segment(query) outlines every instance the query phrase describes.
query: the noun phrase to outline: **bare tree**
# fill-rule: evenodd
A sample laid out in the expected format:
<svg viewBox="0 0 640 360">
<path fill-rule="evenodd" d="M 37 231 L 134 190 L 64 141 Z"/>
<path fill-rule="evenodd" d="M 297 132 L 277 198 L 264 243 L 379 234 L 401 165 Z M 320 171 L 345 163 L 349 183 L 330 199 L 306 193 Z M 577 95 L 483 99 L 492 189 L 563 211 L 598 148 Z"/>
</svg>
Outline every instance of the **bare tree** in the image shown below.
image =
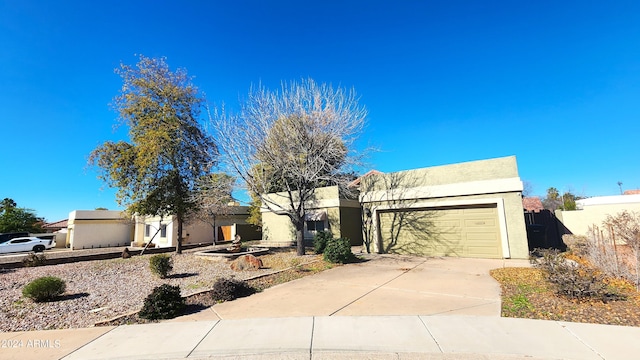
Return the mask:
<svg viewBox="0 0 640 360">
<path fill-rule="evenodd" d="M 616 239 L 620 240 L 626 244 L 632 251 L 635 259 L 635 279 L 636 287 L 640 289 L 640 213 L 633 211 L 624 210 L 614 216 L 608 215 L 603 223 L 603 225 L 607 226 L 611 233 L 613 243 L 615 244 Z"/>
<path fill-rule="evenodd" d="M 192 198 L 195 203 L 199 204 L 199 210 L 195 217 L 200 220 L 210 224 L 212 227 L 214 242 L 218 242 L 217 221 L 222 216 L 229 215 L 232 209 L 234 200 L 232 194 L 235 185 L 236 179 L 228 174 L 222 173 L 212 173 L 199 178 L 196 184 L 195 190 L 192 194 Z"/>
<path fill-rule="evenodd" d="M 354 150 L 354 142 L 362 131 L 367 113 L 364 107 L 360 106 L 355 91 L 317 83 L 311 79 L 305 79 L 299 82 L 283 83 L 279 91 L 272 91 L 260 86 L 251 89 L 247 98 L 238 114 L 225 113 L 224 109 L 215 112 L 212 120 L 219 137 L 226 140 L 219 142 L 226 162 L 244 183 L 248 191 L 259 194 L 262 205 L 274 212 L 288 216 L 295 230 L 298 256 L 304 254 L 304 228 L 305 206 L 313 199 L 316 187 L 328 185 L 337 185 L 345 189 L 350 178 L 341 176 L 357 163 L 359 158 Z M 281 188 L 281 192 L 268 194 L 261 191 L 272 188 L 275 183 Z"/>
</svg>

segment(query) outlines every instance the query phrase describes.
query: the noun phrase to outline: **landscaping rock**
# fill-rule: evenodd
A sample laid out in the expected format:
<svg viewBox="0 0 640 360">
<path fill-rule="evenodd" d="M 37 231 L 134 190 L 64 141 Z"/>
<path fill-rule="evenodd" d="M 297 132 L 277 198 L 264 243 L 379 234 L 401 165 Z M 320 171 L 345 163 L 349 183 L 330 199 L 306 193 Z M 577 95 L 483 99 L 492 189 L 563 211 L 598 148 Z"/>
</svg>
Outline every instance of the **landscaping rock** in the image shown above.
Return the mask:
<svg viewBox="0 0 640 360">
<path fill-rule="evenodd" d="M 262 260 L 252 255 L 248 254 L 240 257 L 233 261 L 230 266 L 232 270 L 237 271 L 252 270 L 256 270 L 260 269 L 263 265 Z"/>
</svg>

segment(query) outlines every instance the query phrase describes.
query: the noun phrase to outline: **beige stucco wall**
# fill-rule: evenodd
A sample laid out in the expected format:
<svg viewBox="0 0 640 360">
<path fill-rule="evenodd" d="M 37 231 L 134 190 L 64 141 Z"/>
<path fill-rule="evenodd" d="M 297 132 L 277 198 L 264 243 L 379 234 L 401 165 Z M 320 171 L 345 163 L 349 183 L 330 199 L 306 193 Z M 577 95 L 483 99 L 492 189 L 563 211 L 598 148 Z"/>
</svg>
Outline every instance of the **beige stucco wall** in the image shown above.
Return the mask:
<svg viewBox="0 0 640 360">
<path fill-rule="evenodd" d="M 152 239 L 152 243 L 159 247 L 172 247 L 177 245 L 177 222 L 174 217 L 167 218 L 153 217 L 138 217 L 135 226 L 135 238 L 134 242 L 136 246 L 142 246 L 147 243 Z M 213 233 L 211 225 L 202 221 L 195 220 L 191 222 L 183 224 L 183 244 L 196 243 L 213 243 Z M 160 232 L 155 235 L 160 226 L 162 219 L 162 224 L 166 225 L 166 237 L 162 237 Z M 145 236 L 145 225 L 151 225 L 150 236 Z"/>
<path fill-rule="evenodd" d="M 279 215 L 272 212 L 262 212 L 262 240 L 266 242 L 289 242 L 295 240 L 295 232 L 289 218 L 285 215 Z"/>
<path fill-rule="evenodd" d="M 567 211 L 556 210 L 556 216 L 573 235 L 582 235 L 586 236 L 588 233 L 588 228 L 594 225 L 601 227 L 603 222 L 608 215 L 614 216 L 624 210 L 640 212 L 640 203 L 625 203 L 621 204 L 606 204 L 586 206 L 581 210 Z"/>
<path fill-rule="evenodd" d="M 195 219 L 183 224 L 183 232 L 184 244 L 195 243 L 214 243 L 214 232 L 212 224 L 198 219 Z M 238 224 L 246 227 L 241 230 L 249 237 L 259 237 L 259 235 L 252 234 L 250 230 L 256 231 L 254 226 L 253 229 L 245 229 L 250 225 L 246 222 L 248 215 L 248 207 L 242 207 L 238 206 L 230 210 L 230 214 L 217 216 L 215 223 L 215 227 L 226 226 L 232 226 L 232 237 L 235 236 Z M 161 218 L 159 217 L 145 217 L 139 216 L 136 221 L 135 236 L 135 241 L 136 245 L 140 246 L 148 242 L 159 227 Z M 167 225 L 167 238 L 161 238 L 159 233 L 152 241 L 156 246 L 163 247 L 176 246 L 177 242 L 177 222 L 175 217 L 166 217 L 162 219 L 162 223 Z M 144 236 L 145 224 L 149 224 L 152 226 L 149 238 Z M 243 238 L 243 240 L 256 240 L 247 238 Z"/>
<path fill-rule="evenodd" d="M 79 249 L 109 247 L 124 246 L 130 245 L 132 238 L 132 233 L 133 225 L 125 213 L 119 211 L 97 210 L 91 210 L 87 211 L 77 210 L 69 214 L 67 241 L 71 249 Z"/>
<path fill-rule="evenodd" d="M 515 155 L 499 158 L 482 160 L 446 165 L 402 171 L 387 174 L 371 176 L 362 180 L 363 185 L 361 191 L 383 190 L 387 190 L 389 184 L 399 181 L 403 184 L 403 188 L 412 188 L 424 186 L 448 186 L 452 184 L 463 183 L 475 183 L 489 180 L 494 181 L 497 179 L 519 178 L 516 159 Z M 388 181 L 382 181 L 376 180 L 378 176 L 383 176 Z"/>
<path fill-rule="evenodd" d="M 327 226 L 336 238 L 346 236 L 350 238 L 352 242 L 361 240 L 361 230 L 354 231 L 354 223 L 360 220 L 359 210 L 359 202 L 355 200 L 348 200 L 340 198 L 338 186 L 316 188 L 314 199 L 305 204 L 305 209 L 309 212 L 317 212 L 322 211 L 327 213 Z M 282 243 L 283 242 L 294 242 L 296 237 L 294 228 L 288 216 L 272 212 L 265 207 L 262 208 L 262 240 L 266 242 Z M 283 193 L 263 195 L 278 205 L 271 205 L 281 210 L 287 207 L 288 201 Z M 305 239 L 311 239 L 311 235 L 305 231 Z M 357 216 L 356 219 L 351 220 L 351 216 Z"/>
</svg>

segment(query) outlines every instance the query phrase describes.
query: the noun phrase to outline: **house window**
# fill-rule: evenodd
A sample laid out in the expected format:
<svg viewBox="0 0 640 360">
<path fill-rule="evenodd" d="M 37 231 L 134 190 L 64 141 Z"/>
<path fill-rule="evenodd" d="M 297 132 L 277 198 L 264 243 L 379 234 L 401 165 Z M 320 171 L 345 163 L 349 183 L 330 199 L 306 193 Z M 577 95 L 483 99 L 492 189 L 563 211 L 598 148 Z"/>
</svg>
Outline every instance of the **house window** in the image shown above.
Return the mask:
<svg viewBox="0 0 640 360">
<path fill-rule="evenodd" d="M 160 230 L 160 237 L 162 238 L 166 238 L 167 236 L 167 225 L 161 225 Z"/>
<path fill-rule="evenodd" d="M 306 221 L 307 229 L 308 232 L 315 233 L 318 231 L 324 231 L 325 229 L 325 222 L 323 221 Z"/>
<path fill-rule="evenodd" d="M 149 224 L 145 224 L 145 235 L 143 236 L 148 237 L 150 236 L 151 229 L 151 225 Z"/>
</svg>

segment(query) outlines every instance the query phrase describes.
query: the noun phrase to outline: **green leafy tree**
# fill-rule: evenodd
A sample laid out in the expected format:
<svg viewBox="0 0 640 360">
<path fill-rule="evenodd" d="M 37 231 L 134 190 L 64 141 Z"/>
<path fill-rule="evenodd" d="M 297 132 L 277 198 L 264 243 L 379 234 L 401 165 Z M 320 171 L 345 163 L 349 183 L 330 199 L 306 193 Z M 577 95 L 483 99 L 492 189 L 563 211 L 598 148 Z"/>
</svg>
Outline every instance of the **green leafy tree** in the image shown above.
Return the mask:
<svg viewBox="0 0 640 360">
<path fill-rule="evenodd" d="M 547 191 L 547 196 L 542 201 L 544 208 L 553 211 L 557 209 L 564 210 L 577 210 L 576 200 L 582 199 L 584 197 L 577 196 L 570 191 L 568 191 L 560 195 L 558 189 L 554 187 L 550 187 Z"/>
<path fill-rule="evenodd" d="M 0 233 L 23 232 L 37 233 L 43 231 L 42 227 L 45 219 L 37 217 L 33 210 L 24 208 L 19 208 L 14 200 L 5 197 L 0 204 Z"/>
<path fill-rule="evenodd" d="M 251 193 L 258 194 L 261 204 L 272 211 L 288 216 L 295 230 L 298 255 L 304 255 L 304 220 L 306 204 L 314 199 L 315 189 L 320 186 L 336 185 L 345 190 L 350 178 L 343 176 L 357 164 L 358 157 L 353 146 L 364 125 L 367 113 L 364 107 L 360 106 L 355 92 L 316 83 L 309 78 L 298 83 L 283 84 L 281 91 L 271 91 L 261 87 L 251 90 L 247 100 L 243 103 L 239 114 L 216 113 L 214 125 L 220 137 L 226 140 L 220 144 L 230 167 L 235 171 Z M 262 192 L 272 186 L 283 187 L 278 195 L 269 195 Z"/>
<path fill-rule="evenodd" d="M 254 225 L 258 227 L 262 227 L 262 223 L 261 206 L 262 203 L 259 195 L 254 193 L 250 193 L 251 201 L 249 205 L 249 215 L 246 221 L 250 224 Z"/>
<path fill-rule="evenodd" d="M 576 200 L 578 200 L 582 198 L 580 197 L 575 195 L 570 192 L 567 192 L 563 194 L 562 199 L 562 205 L 561 209 L 564 210 L 575 210 L 577 209 Z"/>
<path fill-rule="evenodd" d="M 170 70 L 165 58 L 150 58 L 141 55 L 136 67 L 122 64 L 116 71 L 123 79 L 121 93 L 114 100 L 114 109 L 118 112 L 120 124 L 128 127 L 130 141 L 106 142 L 90 154 L 89 163 L 99 168 L 99 177 L 110 186 L 118 189 L 117 200 L 121 206 L 125 206 L 131 214 L 162 216 L 175 216 L 177 223 L 177 241 L 176 252 L 181 254 L 183 223 L 198 210 L 199 205 L 191 196 L 197 180 L 210 172 L 217 156 L 217 149 L 213 140 L 202 128 L 199 119 L 204 100 L 184 69 Z"/>
</svg>

